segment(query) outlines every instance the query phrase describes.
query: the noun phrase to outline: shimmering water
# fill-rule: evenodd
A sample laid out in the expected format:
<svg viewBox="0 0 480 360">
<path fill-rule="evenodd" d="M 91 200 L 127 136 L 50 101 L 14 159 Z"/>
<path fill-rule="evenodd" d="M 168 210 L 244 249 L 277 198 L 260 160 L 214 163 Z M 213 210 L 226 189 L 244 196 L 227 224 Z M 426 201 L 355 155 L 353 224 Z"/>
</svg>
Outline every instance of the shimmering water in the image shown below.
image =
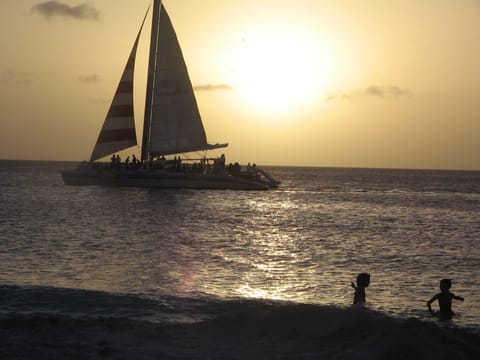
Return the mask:
<svg viewBox="0 0 480 360">
<path fill-rule="evenodd" d="M 265 169 L 283 182 L 278 190 L 265 192 L 233 191 L 173 190 L 63 186 L 59 171 L 76 165 L 68 163 L 0 161 L 0 284 L 95 290 L 115 294 L 129 294 L 156 300 L 166 295 L 187 298 L 266 298 L 313 304 L 347 306 L 353 301 L 351 283 L 359 272 L 368 271 L 371 275 L 371 284 L 367 291 L 367 302 L 371 308 L 399 317 L 428 318 L 425 302 L 438 291 L 439 279 L 446 277 L 453 279 L 452 292 L 465 297 L 465 302 L 454 302 L 453 309 L 459 316 L 453 322 L 462 327 L 480 327 L 480 215 L 480 172 L 271 167 Z"/>
</svg>

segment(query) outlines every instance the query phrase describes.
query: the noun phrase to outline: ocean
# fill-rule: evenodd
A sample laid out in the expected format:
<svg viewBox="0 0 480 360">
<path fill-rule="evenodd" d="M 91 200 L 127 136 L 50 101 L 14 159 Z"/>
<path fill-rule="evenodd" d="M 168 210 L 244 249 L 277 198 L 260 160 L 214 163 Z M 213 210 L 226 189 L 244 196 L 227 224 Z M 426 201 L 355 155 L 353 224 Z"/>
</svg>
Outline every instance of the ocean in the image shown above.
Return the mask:
<svg viewBox="0 0 480 360">
<path fill-rule="evenodd" d="M 73 163 L 29 161 L 0 161 L 0 359 L 105 359 L 431 359 L 480 359 L 480 171 L 457 171 L 295 167 L 261 167 L 283 183 L 273 191 L 249 191 L 84 187 L 64 186 L 59 171 L 77 166 Z M 441 278 L 453 279 L 452 293 L 465 298 L 464 302 L 453 300 L 454 319 L 442 323 L 428 313 L 426 303 L 438 291 Z M 360 271 L 371 274 L 371 285 L 366 289 L 367 309 L 351 308 L 354 289 L 350 286 Z"/>
</svg>

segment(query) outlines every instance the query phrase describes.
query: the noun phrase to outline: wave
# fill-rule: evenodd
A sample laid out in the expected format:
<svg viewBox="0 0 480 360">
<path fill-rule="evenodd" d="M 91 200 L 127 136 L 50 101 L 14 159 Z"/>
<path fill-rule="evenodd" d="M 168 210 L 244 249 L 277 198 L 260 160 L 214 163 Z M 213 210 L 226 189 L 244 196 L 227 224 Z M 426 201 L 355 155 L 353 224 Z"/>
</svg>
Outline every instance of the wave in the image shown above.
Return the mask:
<svg viewBox="0 0 480 360">
<path fill-rule="evenodd" d="M 114 294 L 82 290 L 39 287 L 0 286 L 0 358 L 17 359 L 87 358 L 92 359 L 118 358 L 129 359 L 389 359 L 469 359 L 480 358 L 480 333 L 471 330 L 414 319 L 396 319 L 371 310 L 247 299 L 226 300 L 206 298 L 182 298 L 167 296 L 156 299 L 148 299 L 142 296 Z"/>
</svg>

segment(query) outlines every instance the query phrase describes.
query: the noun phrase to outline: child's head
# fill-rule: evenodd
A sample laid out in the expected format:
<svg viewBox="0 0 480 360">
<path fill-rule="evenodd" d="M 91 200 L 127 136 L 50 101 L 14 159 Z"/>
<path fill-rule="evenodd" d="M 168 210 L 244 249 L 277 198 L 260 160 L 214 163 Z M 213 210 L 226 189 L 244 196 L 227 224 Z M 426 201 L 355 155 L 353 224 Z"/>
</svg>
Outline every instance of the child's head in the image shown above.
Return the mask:
<svg viewBox="0 0 480 360">
<path fill-rule="evenodd" d="M 452 284 L 452 281 L 449 279 L 442 279 L 440 282 L 440 288 L 442 292 L 446 292 L 447 291 L 451 288 Z"/>
<path fill-rule="evenodd" d="M 360 273 L 357 277 L 357 286 L 362 287 L 368 287 L 370 282 L 370 274 L 366 273 Z"/>
</svg>

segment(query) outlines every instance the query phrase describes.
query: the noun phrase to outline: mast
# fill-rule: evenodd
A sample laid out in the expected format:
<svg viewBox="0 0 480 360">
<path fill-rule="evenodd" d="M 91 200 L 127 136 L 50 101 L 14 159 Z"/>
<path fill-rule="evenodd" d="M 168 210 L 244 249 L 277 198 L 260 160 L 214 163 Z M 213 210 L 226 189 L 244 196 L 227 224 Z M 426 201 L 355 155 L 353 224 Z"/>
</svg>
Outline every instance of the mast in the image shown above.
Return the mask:
<svg viewBox="0 0 480 360">
<path fill-rule="evenodd" d="M 154 0 L 153 2 L 150 49 L 147 77 L 147 84 L 145 106 L 144 123 L 141 154 L 141 160 L 143 161 L 147 160 L 150 147 L 150 135 L 152 115 L 152 111 L 154 95 L 155 74 L 155 70 L 157 58 L 157 52 L 159 40 L 159 32 L 160 22 L 159 22 L 161 7 L 161 0 Z"/>
</svg>

